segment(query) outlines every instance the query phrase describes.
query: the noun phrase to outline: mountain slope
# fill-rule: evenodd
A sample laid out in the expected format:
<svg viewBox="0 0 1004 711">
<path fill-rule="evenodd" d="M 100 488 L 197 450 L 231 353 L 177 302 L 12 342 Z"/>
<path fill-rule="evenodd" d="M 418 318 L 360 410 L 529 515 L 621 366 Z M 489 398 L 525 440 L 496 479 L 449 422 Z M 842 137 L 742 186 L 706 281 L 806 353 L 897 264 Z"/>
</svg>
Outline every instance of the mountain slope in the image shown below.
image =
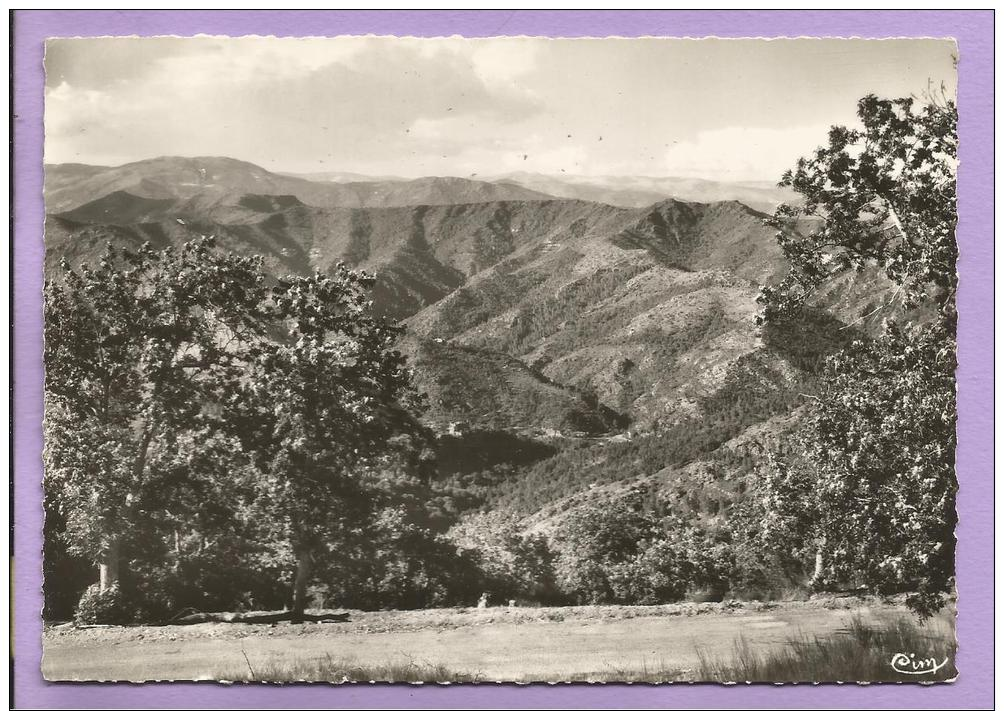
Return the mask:
<svg viewBox="0 0 1004 711">
<path fill-rule="evenodd" d="M 74 209 L 48 217 L 49 268 L 55 263 L 56 255 L 69 257 L 71 263 L 97 259 L 104 245 L 97 237 L 105 227 L 116 227 L 108 233 L 134 247 L 148 240 L 161 247 L 206 235 L 214 235 L 222 248 L 248 254 L 261 254 L 271 272 L 305 273 L 317 269 L 324 271 L 341 262 L 378 273 L 375 301 L 379 311 L 397 317 L 409 316 L 456 289 L 464 280 L 531 244 L 538 245 L 578 230 L 614 228 L 630 216 L 617 208 L 573 201 L 529 201 L 386 208 L 320 208 L 307 205 L 294 196 L 245 194 L 208 205 L 203 196 L 173 200 L 152 199 L 120 191 Z"/>
<path fill-rule="evenodd" d="M 759 282 L 779 278 L 785 267 L 771 231 L 762 225 L 759 215 L 736 203 L 705 205 L 667 201 L 647 210 L 610 213 L 592 223 L 578 222 L 579 229 L 555 233 L 527 242 L 507 258 L 408 320 L 410 330 L 419 336 L 443 338 L 470 347 L 502 352 L 523 360 L 549 378 L 596 394 L 602 404 L 632 416 L 637 426 L 647 427 L 682 416 L 695 398 L 711 393 L 731 362 L 761 346 L 753 324 Z"/>
<path fill-rule="evenodd" d="M 439 340 L 409 340 L 401 347 L 410 353 L 416 376 L 416 384 L 429 398 L 431 406 L 430 424 L 443 431 L 451 426 L 531 434 L 566 433 L 605 434 L 620 430 L 626 423 L 626 418 L 576 390 L 549 380 L 523 363 L 502 353 L 460 346 Z"/>
</svg>

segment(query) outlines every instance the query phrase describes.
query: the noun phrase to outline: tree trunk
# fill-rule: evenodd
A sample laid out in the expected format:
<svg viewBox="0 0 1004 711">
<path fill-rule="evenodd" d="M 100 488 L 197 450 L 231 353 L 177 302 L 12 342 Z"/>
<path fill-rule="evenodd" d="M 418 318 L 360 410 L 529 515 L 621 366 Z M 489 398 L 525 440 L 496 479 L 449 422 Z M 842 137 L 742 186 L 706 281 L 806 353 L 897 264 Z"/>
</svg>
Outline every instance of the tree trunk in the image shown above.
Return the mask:
<svg viewBox="0 0 1004 711">
<path fill-rule="evenodd" d="M 815 587 L 823 574 L 823 568 L 824 562 L 823 553 L 823 549 L 825 545 L 825 538 L 817 547 L 815 557 L 814 571 L 810 580 L 810 587 Z"/>
<path fill-rule="evenodd" d="M 313 563 L 313 549 L 308 546 L 299 551 L 297 558 L 297 567 L 294 582 L 291 618 L 292 622 L 303 622 L 306 605 L 307 587 L 311 578 Z"/>
<path fill-rule="evenodd" d="M 192 608 L 187 608 L 178 615 L 164 624 L 171 625 L 180 625 L 199 624 L 207 622 L 257 624 L 274 624 L 278 622 L 292 620 L 292 615 L 288 612 L 275 613 L 263 612 L 234 613 L 230 612 L 216 613 L 203 613 L 196 611 Z M 349 612 L 339 613 L 304 614 L 301 621 L 324 622 L 330 623 L 339 622 L 347 622 L 349 618 Z"/>
<path fill-rule="evenodd" d="M 173 533 L 174 539 L 173 545 L 175 557 L 172 566 L 173 571 L 177 572 L 179 571 L 182 558 L 182 549 L 180 535 L 180 533 L 176 528 Z"/>
<path fill-rule="evenodd" d="M 105 545 L 99 564 L 99 588 L 102 593 L 114 585 L 118 583 L 119 577 L 119 542 L 117 538 L 111 538 Z"/>
</svg>

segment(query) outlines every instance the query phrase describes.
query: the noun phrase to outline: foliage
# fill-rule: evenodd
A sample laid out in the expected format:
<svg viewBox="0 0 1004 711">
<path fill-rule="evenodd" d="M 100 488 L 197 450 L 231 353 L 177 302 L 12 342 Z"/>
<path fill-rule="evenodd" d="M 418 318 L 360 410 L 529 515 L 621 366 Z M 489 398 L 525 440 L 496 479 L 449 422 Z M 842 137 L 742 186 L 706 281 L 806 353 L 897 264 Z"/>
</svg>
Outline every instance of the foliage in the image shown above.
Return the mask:
<svg viewBox="0 0 1004 711">
<path fill-rule="evenodd" d="M 78 624 L 123 624 L 133 621 L 134 616 L 119 586 L 115 584 L 103 590 L 96 584 L 88 587 L 79 600 L 74 618 Z"/>
<path fill-rule="evenodd" d="M 746 594 L 766 598 L 775 596 L 781 586 L 796 586 L 811 575 L 807 566 L 817 551 L 818 541 L 813 528 L 816 502 L 816 478 L 808 467 L 784 466 L 784 459 L 774 452 L 767 452 L 765 463 L 749 478 L 750 486 L 743 500 L 734 507 L 727 523 L 734 542 L 735 566 L 731 574 L 731 587 Z"/>
<path fill-rule="evenodd" d="M 275 538 L 287 540 L 304 573 L 372 513 L 360 475 L 366 467 L 396 464 L 419 467 L 429 435 L 417 418 L 424 404 L 413 388 L 404 356 L 392 346 L 401 329 L 371 314 L 368 293 L 374 280 L 367 275 L 338 266 L 328 274 L 280 279 L 263 307 L 272 327 L 268 335 L 247 345 L 245 377 L 237 381 L 227 403 L 234 432 L 252 457 L 258 472 L 255 484 L 255 502 L 260 520 L 271 522 Z M 304 581 L 299 579 L 294 597 L 294 609 L 303 604 Z"/>
<path fill-rule="evenodd" d="M 804 561 L 812 551 L 823 553 L 823 568 L 813 582 L 817 587 L 853 583 L 878 593 L 909 590 L 908 605 L 923 618 L 939 609 L 953 584 L 954 568 L 956 405 L 955 381 L 956 197 L 956 109 L 953 101 L 931 99 L 918 108 L 914 99 L 883 100 L 870 95 L 859 102 L 858 111 L 864 130 L 833 127 L 828 146 L 803 160 L 782 181 L 806 198 L 803 208 L 780 207 L 773 223 L 784 228 L 777 236 L 792 268 L 782 284 L 762 290 L 763 322 L 768 326 L 799 314 L 813 291 L 847 271 L 877 264 L 897 287 L 885 307 L 899 299 L 922 315 L 917 323 L 901 325 L 887 318 L 883 332 L 873 339 L 862 335 L 826 360 L 821 387 L 793 457 L 778 457 L 753 494 L 747 527 L 736 526 L 744 544 L 754 551 L 771 541 L 791 559 Z M 792 222 L 813 214 L 820 227 L 800 237 Z M 936 310 L 933 321 L 922 316 Z"/>
<path fill-rule="evenodd" d="M 408 512 L 402 507 L 381 510 L 374 525 L 372 556 L 361 569 L 369 573 L 363 585 L 345 589 L 343 595 L 346 600 L 360 600 L 359 607 L 368 608 L 378 606 L 385 609 L 412 609 L 444 606 L 458 601 L 469 592 L 473 576 L 473 567 L 463 571 L 463 561 L 458 557 L 454 548 L 419 523 L 408 521 Z M 365 600 L 366 591 L 372 591 L 372 599 Z"/>
<path fill-rule="evenodd" d="M 919 104 L 914 98 L 882 99 L 870 94 L 857 103 L 861 130 L 837 126 L 830 129 L 828 145 L 799 160 L 794 170 L 786 172 L 780 184 L 795 190 L 805 199 L 801 206 L 780 206 L 771 222 L 780 229 L 777 239 L 792 268 L 781 284 L 763 289 L 764 321 L 796 312 L 816 288 L 847 270 L 861 271 L 869 264 L 877 264 L 896 285 L 907 307 L 933 300 L 946 312 L 953 312 L 958 251 L 955 236 L 956 221 L 957 109 L 953 100 L 931 97 Z M 803 234 L 799 227 L 808 217 L 819 226 Z"/>
<path fill-rule="evenodd" d="M 513 599 L 547 603 L 560 601 L 561 597 L 556 587 L 554 568 L 554 555 L 544 535 L 525 532 L 519 518 L 501 511 L 475 513 L 466 517 L 449 531 L 448 537 L 461 552 L 472 556 L 480 575 L 478 585 L 480 590 L 489 594 L 489 600 L 498 602 Z"/>
<path fill-rule="evenodd" d="M 954 468 L 956 410 L 954 386 L 954 344 L 938 326 L 903 330 L 890 323 L 882 341 L 859 341 L 829 362 L 823 391 L 802 437 L 799 458 L 789 461 L 780 460 L 759 485 L 754 498 L 763 509 L 752 537 L 755 547 L 771 539 L 797 557 L 818 545 L 823 553 L 824 567 L 816 585 L 822 587 L 853 581 L 881 594 L 910 590 L 906 603 L 924 617 L 941 607 L 942 595 L 950 592 L 954 575 L 956 478 Z"/>
<path fill-rule="evenodd" d="M 496 431 L 534 426 L 545 429 L 578 430 L 598 434 L 625 427 L 627 419 L 574 388 L 556 383 L 517 360 L 497 352 L 449 343 L 438 343 L 433 339 L 421 343 L 415 363 L 419 382 L 437 406 L 433 415 L 442 427 L 457 421 L 474 421 L 483 429 Z"/>
<path fill-rule="evenodd" d="M 624 326 L 622 320 L 615 318 L 599 319 L 594 309 L 618 291 L 630 279 L 651 269 L 651 264 L 641 263 L 624 267 L 601 268 L 562 287 L 555 294 L 544 294 L 541 298 L 521 303 L 509 327 L 499 337 L 498 348 L 513 355 L 522 355 L 533 350 L 547 337 L 551 340 L 549 348 L 559 352 L 570 350 L 577 344 L 600 341 Z"/>
<path fill-rule="evenodd" d="M 53 516 L 48 536 L 59 536 L 72 554 L 122 570 L 122 585 L 148 618 L 160 618 L 181 607 L 214 608 L 276 603 L 276 588 L 293 582 L 292 567 L 336 549 L 340 540 L 364 539 L 374 519 L 391 556 L 409 536 L 394 534 L 377 492 L 362 482 L 373 471 L 405 470 L 429 477 L 429 435 L 417 420 L 423 402 L 412 387 L 404 356 L 391 347 L 400 329 L 369 314 L 370 277 L 338 267 L 326 275 L 281 280 L 269 287 L 259 259 L 219 254 L 209 238 L 172 250 L 108 250 L 97 268 L 64 266 L 62 278 L 46 283 L 46 489 Z M 383 585 L 395 589 L 415 571 L 409 567 Z M 407 523 L 412 538 L 426 536 L 424 521 Z"/>
<path fill-rule="evenodd" d="M 546 275 L 527 270 L 514 272 L 494 269 L 488 278 L 480 278 L 462 286 L 452 293 L 450 297 L 437 306 L 436 319 L 430 334 L 436 336 L 461 333 L 486 322 L 498 314 L 516 306 L 524 295 L 545 281 Z"/>
<path fill-rule="evenodd" d="M 47 620 L 68 620 L 73 618 L 80 598 L 94 578 L 94 568 L 92 562 L 68 552 L 63 519 L 53 498 L 47 495 L 44 502 L 43 545 L 42 565 L 43 569 L 43 618 Z"/>
<path fill-rule="evenodd" d="M 198 468 L 172 467 L 169 462 L 219 451 L 232 454 L 232 446 L 202 448 L 219 432 L 219 414 L 210 409 L 219 377 L 231 358 L 225 338 L 246 329 L 247 302 L 262 282 L 258 260 L 214 253 L 209 239 L 157 252 L 147 245 L 135 253 L 110 247 L 96 268 L 82 267 L 76 272 L 63 263 L 63 278 L 45 283 L 45 346 L 46 392 L 45 436 L 46 492 L 66 524 L 63 534 L 70 552 L 97 562 L 116 548 L 115 542 L 136 534 L 161 510 L 174 517 L 200 517 L 214 500 L 201 494 L 184 499 L 181 495 L 207 483 L 196 484 L 188 475 Z M 224 487 L 227 466 L 212 466 L 213 487 Z"/>
<path fill-rule="evenodd" d="M 334 550 L 318 576 L 323 583 L 325 598 L 336 601 L 339 605 L 368 609 L 413 609 L 469 602 L 473 591 L 477 589 L 477 572 L 472 559 L 459 553 L 452 544 L 437 532 L 437 513 L 429 507 L 430 493 L 429 486 L 405 468 L 382 467 L 379 471 L 372 471 L 364 481 L 375 511 L 372 519 Z"/>
<path fill-rule="evenodd" d="M 173 250 L 109 251 L 96 268 L 69 269 L 46 285 L 46 424 L 47 556 L 59 547 L 98 564 L 117 554 L 124 568 L 119 589 L 142 617 L 162 617 L 184 605 L 202 609 L 283 605 L 303 608 L 306 582 L 333 603 L 367 608 L 470 604 L 473 592 L 543 601 L 654 603 L 804 580 L 816 551 L 825 553 L 817 587 L 858 584 L 880 593 L 908 591 L 912 608 L 929 616 L 951 588 L 954 549 L 955 107 L 952 102 L 864 98 L 858 106 L 863 129 L 833 128 L 827 145 L 802 161 L 781 181 L 804 196 L 802 207 L 782 207 L 772 219 L 791 271 L 761 293 L 763 348 L 737 359 L 716 391 L 695 401 L 694 409 L 629 438 L 554 437 L 545 445 L 513 433 L 479 432 L 444 438 L 441 477 L 434 482 L 433 438 L 420 421 L 425 409 L 404 356 L 394 347 L 402 329 L 375 315 L 370 301 L 374 278 L 339 266 L 310 276 L 267 280 L 260 260 L 218 254 L 208 239 Z M 502 211 L 475 238 L 475 269 L 492 269 L 443 302 L 422 349 L 440 406 L 477 414 L 494 428 L 512 427 L 531 411 L 550 427 L 599 435 L 628 424 L 591 394 L 560 388 L 510 357 L 531 354 L 546 335 L 550 347 L 535 356 L 540 367 L 578 343 L 612 335 L 624 326 L 613 310 L 591 309 L 649 266 L 600 270 L 520 307 L 519 297 L 547 282 L 549 275 L 494 262 L 512 249 Z M 813 300 L 828 288 L 878 269 L 894 283 L 888 303 L 915 309 L 918 325 L 888 324 L 882 334 L 847 329 Z M 720 456 L 722 445 L 769 416 L 789 412 L 804 394 L 811 401 L 807 423 L 798 439 L 757 469 L 748 455 Z M 640 329 L 628 341 L 668 363 L 728 329 L 727 309 L 717 306 L 673 330 Z M 638 479 L 704 461 L 733 475 L 707 470 L 715 491 L 698 490 L 696 475 L 661 500 L 642 490 L 610 501 L 592 485 Z M 512 308 L 510 328 L 483 337 L 498 357 L 488 363 L 484 350 L 436 344 L 437 339 L 487 323 Z M 550 539 L 526 533 L 523 516 L 559 500 L 567 510 Z M 628 409 L 645 390 L 634 361 L 623 359 L 616 374 L 618 405 Z M 681 513 L 716 521 L 702 531 L 675 518 Z M 728 511 L 748 479 L 749 501 Z M 505 509 L 508 513 L 470 513 L 478 507 Z"/>
<path fill-rule="evenodd" d="M 727 547 L 673 516 L 662 516 L 652 505 L 651 492 L 637 489 L 618 499 L 576 509 L 564 521 L 554 536 L 554 545 L 558 553 L 556 568 L 558 586 L 566 594 L 581 604 L 660 604 L 679 600 L 691 592 L 700 592 L 720 598 L 725 593 L 732 562 Z"/>
<path fill-rule="evenodd" d="M 700 402 L 698 413 L 626 440 L 572 440 L 552 456 L 525 467 L 515 476 L 504 477 L 493 486 L 487 499 L 491 506 L 529 515 L 549 503 L 596 485 L 648 476 L 665 468 L 683 466 L 708 455 L 749 427 L 774 415 L 790 412 L 799 400 L 798 393 L 807 387 L 800 381 L 789 381 L 771 368 L 770 356 L 760 352 L 754 352 L 738 359 L 718 390 Z"/>
<path fill-rule="evenodd" d="M 144 620 L 166 621 L 186 608 L 207 612 L 259 609 L 269 610 L 280 609 L 287 604 L 291 575 L 291 561 L 276 554 L 281 548 L 256 538 L 252 527 L 242 531 L 226 530 L 203 533 L 195 531 L 170 541 L 171 545 L 136 552 L 129 560 L 129 570 L 123 581 L 137 602 L 137 608 Z"/>
</svg>

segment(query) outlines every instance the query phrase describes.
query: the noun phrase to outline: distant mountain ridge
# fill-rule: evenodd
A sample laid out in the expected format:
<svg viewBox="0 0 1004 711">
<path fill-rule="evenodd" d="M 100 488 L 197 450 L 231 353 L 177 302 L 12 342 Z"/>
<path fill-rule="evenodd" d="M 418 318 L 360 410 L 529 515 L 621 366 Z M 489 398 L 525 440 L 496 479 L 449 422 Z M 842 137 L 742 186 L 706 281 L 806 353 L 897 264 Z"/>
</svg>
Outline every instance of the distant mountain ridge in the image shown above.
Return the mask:
<svg viewBox="0 0 1004 711">
<path fill-rule="evenodd" d="M 45 165 L 45 189 L 48 213 L 65 212 L 119 190 L 150 199 L 181 199 L 199 196 L 206 202 L 225 200 L 244 193 L 294 195 L 306 204 L 319 207 L 382 207 L 564 198 L 600 202 L 620 207 L 639 208 L 667 199 L 697 202 L 739 201 L 759 211 L 769 213 L 780 203 L 798 200 L 794 192 L 764 182 L 720 181 L 681 177 L 549 175 L 525 172 L 463 177 L 440 176 L 411 179 L 395 176 L 372 176 L 342 171 L 307 173 L 272 172 L 248 162 L 222 157 L 159 157 L 112 167 L 70 163 Z"/>
<path fill-rule="evenodd" d="M 297 173 L 299 172 L 275 171 L 281 175 L 313 181 L 328 182 L 402 182 L 410 180 L 401 176 L 385 175 L 371 175 L 362 173 L 345 171 L 324 171 Z"/>
<path fill-rule="evenodd" d="M 113 167 L 86 166 L 79 164 L 53 164 L 45 166 L 46 211 L 50 213 L 66 212 L 115 192 L 126 192 L 142 198 L 183 200 L 197 198 L 206 205 L 234 200 L 244 194 L 293 195 L 306 204 L 317 207 L 377 207 L 452 204 L 506 200 L 554 199 L 548 195 L 517 185 L 505 185 L 452 177 L 429 177 L 403 181 L 320 182 L 271 172 L 253 164 L 229 158 L 211 157 L 198 158 L 160 157 Z"/>
<path fill-rule="evenodd" d="M 798 201 L 798 196 L 792 191 L 764 182 L 720 181 L 680 177 L 549 175 L 525 172 L 515 172 L 486 178 L 499 184 L 517 185 L 546 193 L 558 197 L 596 201 L 622 207 L 643 207 L 669 198 L 691 202 L 739 201 L 760 212 L 771 213 L 781 203 Z"/>
<path fill-rule="evenodd" d="M 615 206 L 633 208 L 643 207 L 667 199 L 697 202 L 739 201 L 761 212 L 772 213 L 779 204 L 797 202 L 801 199 L 795 192 L 767 181 L 733 181 L 665 176 L 592 176 L 568 174 L 555 175 L 516 171 L 503 174 L 473 174 L 468 177 L 502 185 L 523 187 L 555 197 L 606 203 Z M 329 171 L 312 173 L 285 173 L 281 174 L 313 181 L 344 183 L 359 182 L 405 182 L 409 179 L 398 176 L 369 176 L 358 173 Z"/>
</svg>

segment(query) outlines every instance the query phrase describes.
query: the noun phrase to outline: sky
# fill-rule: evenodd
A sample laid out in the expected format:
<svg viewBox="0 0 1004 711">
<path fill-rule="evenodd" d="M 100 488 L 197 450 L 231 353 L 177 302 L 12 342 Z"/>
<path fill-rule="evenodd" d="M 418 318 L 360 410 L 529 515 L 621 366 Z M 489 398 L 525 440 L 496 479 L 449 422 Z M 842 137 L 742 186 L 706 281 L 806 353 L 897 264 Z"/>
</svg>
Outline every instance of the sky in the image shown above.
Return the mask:
<svg viewBox="0 0 1004 711">
<path fill-rule="evenodd" d="M 761 40 L 457 38 L 338 37 L 317 39 L 197 37 L 49 39 L 46 48 L 46 161 L 115 165 L 158 156 L 230 156 L 286 173 L 340 172 L 411 177 L 432 175 L 485 176 L 524 171 L 549 174 L 663 176 L 773 182 L 802 155 L 825 142 L 830 124 L 854 125 L 857 99 L 869 93 L 890 98 L 922 94 L 931 86 L 956 94 L 955 44 L 944 40 Z"/>
</svg>

